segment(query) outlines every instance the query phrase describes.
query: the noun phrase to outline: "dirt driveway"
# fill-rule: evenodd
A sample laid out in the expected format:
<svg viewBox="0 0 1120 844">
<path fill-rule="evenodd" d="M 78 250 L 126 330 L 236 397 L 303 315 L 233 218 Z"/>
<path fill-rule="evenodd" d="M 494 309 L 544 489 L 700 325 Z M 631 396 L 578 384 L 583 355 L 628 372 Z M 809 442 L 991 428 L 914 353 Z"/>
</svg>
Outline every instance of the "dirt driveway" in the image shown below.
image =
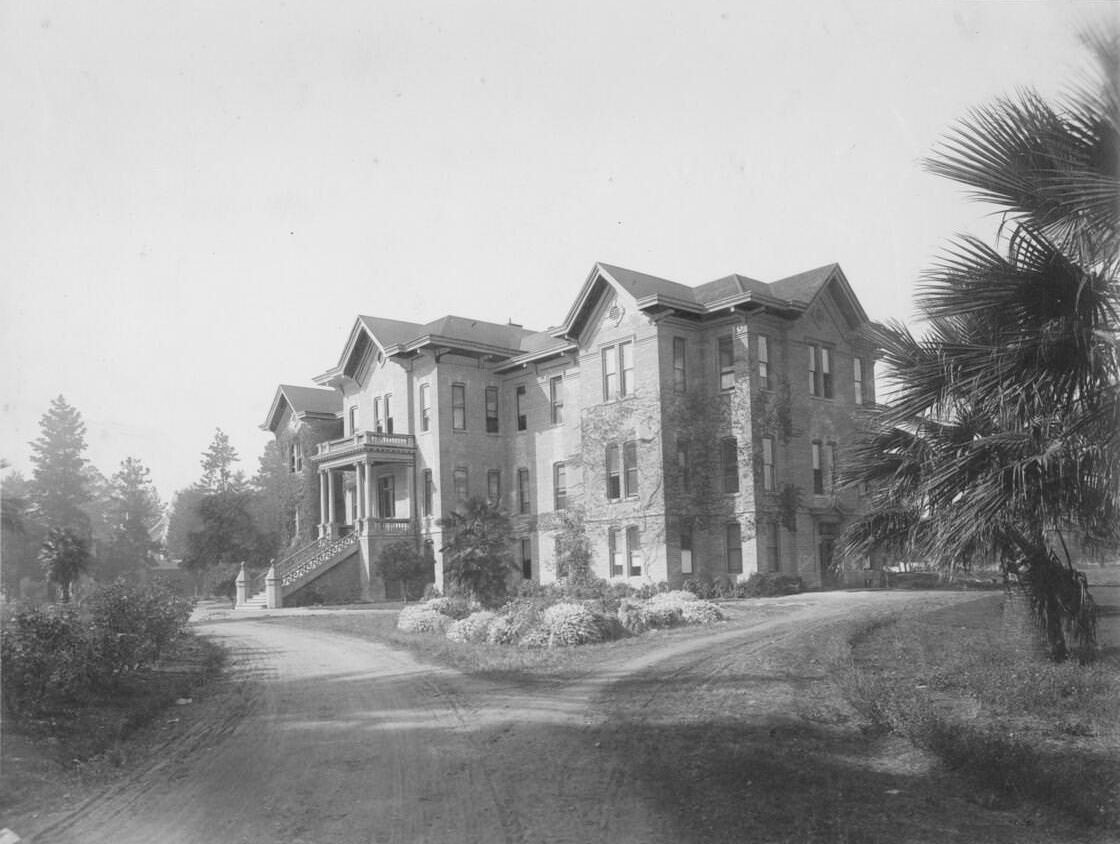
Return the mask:
<svg viewBox="0 0 1120 844">
<path fill-rule="evenodd" d="M 765 613 L 607 663 L 579 682 L 548 688 L 493 683 L 420 664 L 408 654 L 370 641 L 229 615 L 199 625 L 199 631 L 232 647 L 235 672 L 249 681 L 195 708 L 184 728 L 143 768 L 43 828 L 32 841 L 131 844 L 205 842 L 383 842 L 1058 841 L 1013 815 L 980 808 L 912 751 L 886 739 L 869 740 L 859 733 L 825 677 L 819 655 L 845 620 L 912 607 L 930 608 L 975 597 L 967 593 L 830 593 L 769 601 Z"/>
</svg>

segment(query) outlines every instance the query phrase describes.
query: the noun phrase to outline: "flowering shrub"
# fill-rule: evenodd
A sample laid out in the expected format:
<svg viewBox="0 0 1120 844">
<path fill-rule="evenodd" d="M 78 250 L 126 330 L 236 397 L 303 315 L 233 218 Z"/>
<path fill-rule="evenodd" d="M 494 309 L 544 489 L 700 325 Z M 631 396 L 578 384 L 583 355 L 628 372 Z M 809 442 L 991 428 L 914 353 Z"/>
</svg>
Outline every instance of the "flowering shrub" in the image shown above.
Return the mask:
<svg viewBox="0 0 1120 844">
<path fill-rule="evenodd" d="M 71 698 L 87 687 L 89 667 L 86 658 L 88 647 L 83 627 L 73 611 L 49 609 L 25 609 L 10 619 L 0 641 L 0 664 L 4 701 L 12 715 L 33 717 L 42 714 L 48 707 L 50 700 Z"/>
<path fill-rule="evenodd" d="M 692 602 L 698 600 L 697 596 L 689 591 L 681 590 L 675 590 L 656 594 L 649 599 L 650 603 L 655 605 L 666 604 L 679 605 L 683 603 Z"/>
<path fill-rule="evenodd" d="M 541 648 L 549 646 L 550 642 L 550 635 L 548 630 L 544 626 L 539 626 L 529 630 L 518 640 L 518 644 L 523 647 L 532 648 Z"/>
<path fill-rule="evenodd" d="M 453 622 L 452 618 L 439 612 L 428 604 L 407 606 L 402 609 L 398 617 L 397 628 L 403 632 L 416 633 L 431 633 L 442 632 Z"/>
<path fill-rule="evenodd" d="M 496 617 L 496 613 L 489 611 L 478 611 L 465 618 L 453 622 L 448 626 L 445 634 L 447 639 L 451 641 L 477 643 L 488 641 L 488 630 L 490 625 Z"/>
<path fill-rule="evenodd" d="M 432 610 L 455 620 L 466 618 L 473 611 L 470 602 L 463 597 L 438 597 L 427 601 L 424 605 Z"/>
<path fill-rule="evenodd" d="M 171 643 L 187 628 L 193 602 L 160 585 L 136 586 L 119 581 L 96 591 L 82 608 L 89 613 L 88 631 L 90 668 L 100 682 L 106 682 L 154 663 Z"/>
<path fill-rule="evenodd" d="M 591 610 L 581 604 L 561 603 L 548 607 L 542 614 L 543 625 L 548 633 L 550 645 L 579 645 L 601 641 L 602 633 Z"/>
<path fill-rule="evenodd" d="M 509 601 L 499 610 L 499 617 L 504 624 L 498 625 L 492 625 L 490 639 L 499 643 L 509 643 L 517 641 L 532 629 L 541 626 L 541 609 L 536 600 L 522 598 Z"/>
<path fill-rule="evenodd" d="M 686 601 L 680 605 L 682 623 L 690 625 L 699 625 L 713 623 L 724 620 L 724 615 L 718 606 L 708 601 L 700 600 Z"/>
<path fill-rule="evenodd" d="M 625 598 L 620 604 L 617 615 L 618 620 L 624 630 L 634 635 L 639 635 L 649 629 L 644 602 L 636 602 Z"/>
</svg>

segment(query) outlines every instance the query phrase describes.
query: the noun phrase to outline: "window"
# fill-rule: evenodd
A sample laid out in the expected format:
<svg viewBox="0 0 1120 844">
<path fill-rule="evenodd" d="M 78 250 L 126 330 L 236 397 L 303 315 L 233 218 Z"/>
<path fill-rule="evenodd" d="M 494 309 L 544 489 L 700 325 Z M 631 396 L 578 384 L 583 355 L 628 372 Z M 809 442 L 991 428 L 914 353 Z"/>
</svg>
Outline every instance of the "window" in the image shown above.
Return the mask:
<svg viewBox="0 0 1120 844">
<path fill-rule="evenodd" d="M 526 396 L 526 386 L 516 386 L 515 395 L 515 405 L 516 427 L 517 431 L 523 431 L 527 430 Z"/>
<path fill-rule="evenodd" d="M 426 469 L 423 473 L 423 514 L 431 517 L 433 509 L 433 496 L 434 490 L 432 470 Z"/>
<path fill-rule="evenodd" d="M 487 473 L 487 500 L 490 505 L 496 507 L 500 505 L 501 501 L 501 493 L 500 470 L 489 470 Z"/>
<path fill-rule="evenodd" d="M 681 562 L 681 574 L 689 574 L 693 573 L 693 527 L 691 521 L 686 520 L 681 523 L 680 534 Z"/>
<path fill-rule="evenodd" d="M 717 352 L 719 372 L 719 387 L 721 391 L 731 390 L 734 386 L 735 381 L 734 360 L 734 351 L 733 338 L 728 336 L 718 338 Z"/>
<path fill-rule="evenodd" d="M 522 538 L 520 541 L 520 550 L 522 577 L 526 580 L 532 580 L 532 544 L 530 538 Z"/>
<path fill-rule="evenodd" d="M 630 340 L 621 343 L 603 348 L 602 353 L 603 383 L 603 391 L 604 401 L 608 401 L 629 395 L 633 390 L 633 344 Z"/>
<path fill-rule="evenodd" d="M 348 415 L 348 431 L 351 435 L 356 433 L 358 429 L 358 409 L 357 405 L 354 405 L 349 408 Z"/>
<path fill-rule="evenodd" d="M 761 389 L 766 390 L 771 389 L 770 377 L 768 337 L 760 335 L 757 338 L 757 351 L 758 367 L 759 385 Z"/>
<path fill-rule="evenodd" d="M 857 357 L 853 359 L 854 403 L 861 406 L 864 402 L 863 375 L 863 360 Z"/>
<path fill-rule="evenodd" d="M 419 392 L 420 402 L 420 428 L 422 432 L 426 432 L 430 430 L 431 411 L 430 386 L 428 383 L 420 384 Z"/>
<path fill-rule="evenodd" d="M 813 493 L 819 495 L 824 494 L 824 487 L 822 461 L 822 447 L 820 441 L 813 441 L 811 444 L 811 452 L 813 479 Z"/>
<path fill-rule="evenodd" d="M 738 455 L 737 440 L 733 438 L 724 438 L 721 443 L 722 488 L 724 493 L 737 493 L 739 489 Z"/>
<path fill-rule="evenodd" d="M 486 433 L 499 433 L 500 428 L 499 417 L 499 392 L 497 387 L 487 387 L 485 391 L 485 399 Z"/>
<path fill-rule="evenodd" d="M 621 558 L 621 550 L 619 544 L 619 534 L 620 532 L 618 528 L 610 528 L 608 531 L 608 554 L 611 577 L 619 577 L 623 575 L 623 568 Z"/>
<path fill-rule="evenodd" d="M 763 489 L 766 491 L 775 491 L 775 485 L 773 439 L 769 437 L 763 437 L 761 440 L 762 462 L 762 471 Z"/>
<path fill-rule="evenodd" d="M 456 502 L 462 502 L 467 500 L 469 496 L 468 483 L 468 470 L 464 467 L 454 468 L 453 477 L 453 485 Z"/>
<path fill-rule="evenodd" d="M 691 486 L 691 466 L 690 443 L 685 434 L 678 433 L 676 439 L 676 447 L 677 463 L 679 475 L 680 489 L 687 492 Z"/>
<path fill-rule="evenodd" d="M 567 505 L 566 496 L 566 464 L 562 462 L 558 462 L 553 465 L 554 510 L 565 510 Z"/>
<path fill-rule="evenodd" d="M 634 440 L 623 444 L 624 493 L 628 497 L 638 495 L 638 471 L 637 444 Z"/>
<path fill-rule="evenodd" d="M 687 392 L 687 377 L 686 362 L 687 344 L 685 338 L 675 337 L 673 341 L 673 382 L 674 390 L 678 392 Z"/>
<path fill-rule="evenodd" d="M 464 384 L 452 384 L 452 426 L 453 430 L 466 430 L 466 388 Z"/>
<path fill-rule="evenodd" d="M 640 533 L 639 528 L 635 526 L 631 526 L 626 529 L 626 543 L 627 565 L 628 573 L 630 577 L 639 577 L 642 573 L 642 555 L 640 543 Z"/>
<path fill-rule="evenodd" d="M 384 410 L 385 418 L 384 427 L 385 433 L 392 434 L 394 433 L 394 427 L 391 406 L 391 394 L 386 394 L 384 397 Z"/>
<path fill-rule="evenodd" d="M 563 420 L 564 392 L 564 384 L 562 376 L 555 376 L 550 379 L 549 385 L 550 393 L 550 419 L 552 425 L 561 424 Z"/>
<path fill-rule="evenodd" d="M 376 432 L 381 433 L 383 430 L 381 411 L 381 397 L 375 397 L 373 401 L 373 430 Z"/>
<path fill-rule="evenodd" d="M 390 475 L 379 477 L 377 481 L 377 491 L 378 513 L 380 518 L 387 519 L 395 517 L 395 500 L 394 477 Z"/>
<path fill-rule="evenodd" d="M 726 564 L 728 573 L 742 573 L 743 568 L 740 525 L 736 522 L 725 525 L 726 547 Z"/>
<path fill-rule="evenodd" d="M 301 472 L 303 468 L 302 445 L 300 441 L 297 440 L 292 442 L 290 447 L 289 464 L 289 469 L 291 473 L 296 473 Z"/>
<path fill-rule="evenodd" d="M 769 571 L 778 573 L 781 569 L 779 537 L 779 530 L 780 526 L 778 522 L 770 522 L 765 524 L 764 529 L 765 548 L 764 551 L 766 563 Z"/>
<path fill-rule="evenodd" d="M 832 399 L 833 395 L 832 370 L 831 363 L 831 352 L 830 348 L 814 345 L 809 345 L 810 396 Z"/>
<path fill-rule="evenodd" d="M 829 442 L 824 444 L 823 459 L 823 469 L 826 474 L 823 482 L 826 491 L 831 494 L 835 490 L 837 473 L 836 460 L 836 448 L 835 443 Z"/>
<path fill-rule="evenodd" d="M 619 446 L 615 444 L 606 446 L 606 497 L 610 500 L 615 500 L 621 498 L 621 482 Z"/>
<path fill-rule="evenodd" d="M 520 468 L 518 471 L 518 489 L 519 513 L 524 514 L 529 514 L 531 509 L 530 488 L 530 474 L 528 468 Z"/>
<path fill-rule="evenodd" d="M 558 579 L 565 579 L 569 577 L 569 562 L 564 553 L 562 538 L 558 536 L 554 538 L 554 564 Z"/>
</svg>

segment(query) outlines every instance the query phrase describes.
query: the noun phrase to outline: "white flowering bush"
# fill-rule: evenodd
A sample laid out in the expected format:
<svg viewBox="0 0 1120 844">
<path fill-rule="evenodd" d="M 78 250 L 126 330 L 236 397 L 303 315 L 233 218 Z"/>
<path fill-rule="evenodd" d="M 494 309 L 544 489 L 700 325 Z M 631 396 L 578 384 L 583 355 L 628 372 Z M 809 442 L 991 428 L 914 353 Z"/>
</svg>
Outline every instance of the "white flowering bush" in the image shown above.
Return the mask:
<svg viewBox="0 0 1120 844">
<path fill-rule="evenodd" d="M 454 621 L 447 627 L 445 635 L 448 640 L 457 642 L 470 643 L 479 643 L 488 641 L 488 629 L 496 617 L 495 613 L 488 611 L 479 611 L 473 613 L 465 618 Z"/>
<path fill-rule="evenodd" d="M 471 614 L 472 609 L 469 603 L 465 599 L 457 597 L 438 597 L 429 600 L 423 605 L 439 613 L 456 620 L 465 618 Z"/>
<path fill-rule="evenodd" d="M 426 604 L 405 606 L 398 615 L 397 628 L 403 632 L 418 633 L 441 633 L 453 622 L 450 617 L 439 612 Z"/>
<path fill-rule="evenodd" d="M 697 599 L 692 601 L 686 601 L 680 605 L 682 622 L 689 625 L 700 625 L 713 623 L 724 620 L 725 616 L 717 605 L 709 601 Z"/>
<path fill-rule="evenodd" d="M 626 631 L 634 635 L 639 635 L 649 629 L 646 616 L 645 602 L 638 602 L 627 599 L 623 599 L 620 603 L 617 615 L 620 624 Z"/>
<path fill-rule="evenodd" d="M 550 632 L 543 626 L 537 626 L 526 631 L 517 641 L 518 645 L 522 647 L 533 648 L 543 648 L 549 646 L 550 642 Z"/>
<path fill-rule="evenodd" d="M 560 603 L 548 607 L 542 614 L 542 623 L 548 633 L 550 645 L 579 645 L 602 641 L 602 632 L 593 612 L 582 604 L 568 603 Z"/>
</svg>

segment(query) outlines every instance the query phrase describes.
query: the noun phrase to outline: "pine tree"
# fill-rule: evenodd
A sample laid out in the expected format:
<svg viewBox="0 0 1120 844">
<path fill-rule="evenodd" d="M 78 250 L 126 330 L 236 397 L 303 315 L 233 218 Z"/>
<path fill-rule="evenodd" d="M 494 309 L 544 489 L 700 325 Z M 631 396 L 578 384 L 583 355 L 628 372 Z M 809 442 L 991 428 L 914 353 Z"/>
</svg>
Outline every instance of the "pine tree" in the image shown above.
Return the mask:
<svg viewBox="0 0 1120 844">
<path fill-rule="evenodd" d="M 262 537 L 270 546 L 269 555 L 273 554 L 288 546 L 296 535 L 296 515 L 303 502 L 303 491 L 302 476 L 291 473 L 288 462 L 276 441 L 268 441 L 260 458 L 258 470 L 252 481 L 254 521 Z"/>
<path fill-rule="evenodd" d="M 223 493 L 242 489 L 244 485 L 244 474 L 239 470 L 235 470 L 234 466 L 240 459 L 236 450 L 231 444 L 228 436 L 220 429 L 216 429 L 213 440 L 200 461 L 203 469 L 203 475 L 198 485 L 211 493 Z"/>
<path fill-rule="evenodd" d="M 106 516 L 109 537 L 107 550 L 99 564 L 99 572 L 109 578 L 133 575 L 153 565 L 153 556 L 160 544 L 152 539 L 151 531 L 158 523 L 162 513 L 162 506 L 151 482 L 149 469 L 138 459 L 129 457 L 122 461 L 119 471 L 112 477 Z"/>
<path fill-rule="evenodd" d="M 86 429 L 79 412 L 60 395 L 52 401 L 49 409 L 40 420 L 41 436 L 31 443 L 33 470 L 31 489 L 31 503 L 36 516 L 48 528 L 67 528 L 78 531 L 82 536 L 89 536 L 90 518 L 83 508 L 91 499 L 86 472 L 87 462 L 84 457 Z"/>
</svg>

